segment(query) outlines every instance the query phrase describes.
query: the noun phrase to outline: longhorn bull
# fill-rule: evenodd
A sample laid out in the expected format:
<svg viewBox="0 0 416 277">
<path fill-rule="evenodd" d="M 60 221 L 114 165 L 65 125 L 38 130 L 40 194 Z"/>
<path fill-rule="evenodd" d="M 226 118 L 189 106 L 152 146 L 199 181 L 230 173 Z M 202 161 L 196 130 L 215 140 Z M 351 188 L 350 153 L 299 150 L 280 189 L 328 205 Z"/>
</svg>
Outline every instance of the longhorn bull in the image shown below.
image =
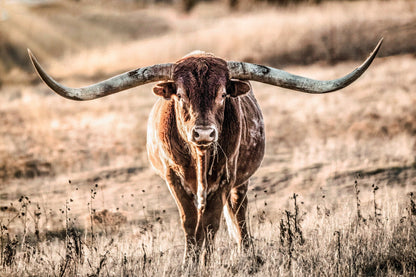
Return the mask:
<svg viewBox="0 0 416 277">
<path fill-rule="evenodd" d="M 262 114 L 251 88 L 250 80 L 308 93 L 319 94 L 335 91 L 348 86 L 363 74 L 375 57 L 382 43 L 381 39 L 371 54 L 363 64 L 344 77 L 330 81 L 319 81 L 291 74 L 284 71 L 266 66 L 242 62 L 226 61 L 210 54 L 200 52 L 189 55 L 174 63 L 159 64 L 141 68 L 124 73 L 90 86 L 79 88 L 69 88 L 58 83 L 45 72 L 29 49 L 29 55 L 34 66 L 41 79 L 53 90 L 61 96 L 74 100 L 91 100 L 151 82 L 161 81 L 152 89 L 156 95 L 161 96 L 154 105 L 149 117 L 147 135 L 147 148 L 149 160 L 158 174 L 165 180 L 178 208 L 186 240 L 185 258 L 198 257 L 204 244 L 207 252 L 211 252 L 212 242 L 220 225 L 221 214 L 224 213 L 229 231 L 241 247 L 248 248 L 249 238 L 246 222 L 248 180 L 259 167 L 264 155 L 265 138 Z"/>
</svg>

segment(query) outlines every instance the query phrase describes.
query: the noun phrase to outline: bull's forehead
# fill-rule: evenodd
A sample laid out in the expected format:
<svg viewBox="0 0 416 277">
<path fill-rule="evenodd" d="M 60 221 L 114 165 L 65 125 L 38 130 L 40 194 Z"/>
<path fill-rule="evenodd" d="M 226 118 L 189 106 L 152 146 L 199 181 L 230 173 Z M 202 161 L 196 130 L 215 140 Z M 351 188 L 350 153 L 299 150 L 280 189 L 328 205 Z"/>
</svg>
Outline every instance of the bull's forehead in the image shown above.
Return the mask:
<svg viewBox="0 0 416 277">
<path fill-rule="evenodd" d="M 203 54 L 199 53 L 199 54 L 184 58 L 177 62 L 174 69 L 173 78 L 175 82 L 177 82 L 187 90 L 208 91 L 218 90 L 218 87 L 225 86 L 229 77 L 229 73 L 226 60 L 207 54 Z"/>
</svg>

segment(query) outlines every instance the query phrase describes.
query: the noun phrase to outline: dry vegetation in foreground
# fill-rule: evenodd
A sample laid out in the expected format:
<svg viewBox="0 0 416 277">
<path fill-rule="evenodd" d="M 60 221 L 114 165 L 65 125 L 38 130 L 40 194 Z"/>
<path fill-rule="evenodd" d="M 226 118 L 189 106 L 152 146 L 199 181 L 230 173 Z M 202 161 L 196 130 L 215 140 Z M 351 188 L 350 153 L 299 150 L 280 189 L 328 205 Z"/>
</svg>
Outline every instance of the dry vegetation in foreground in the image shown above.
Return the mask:
<svg viewBox="0 0 416 277">
<path fill-rule="evenodd" d="M 147 115 L 156 98 L 151 95 L 151 84 L 92 102 L 78 103 L 56 96 L 42 84 L 37 83 L 26 56 L 26 46 L 34 51 L 51 74 L 67 85 L 74 86 L 90 83 L 119 72 L 158 62 L 174 61 L 193 49 L 203 49 L 224 57 L 280 66 L 291 72 L 320 79 L 331 79 L 347 73 L 363 59 L 381 35 L 386 38 L 380 55 L 361 79 L 343 91 L 328 95 L 312 96 L 255 83 L 253 88 L 264 113 L 267 143 L 266 156 L 261 167 L 253 178 L 249 195 L 251 233 L 254 238 L 253 247 L 247 254 L 239 253 L 223 227 L 218 235 L 212 264 L 205 268 L 198 268 L 199 274 L 216 276 L 277 275 L 414 275 L 416 258 L 415 205 L 416 177 L 415 155 L 416 113 L 415 1 L 362 1 L 327 3 L 317 6 L 257 9 L 252 12 L 242 11 L 229 14 L 221 5 L 201 4 L 188 16 L 178 15 L 171 8 L 112 10 L 88 5 L 83 9 L 71 2 L 62 1 L 52 5 L 24 7 L 14 4 L 7 6 L 9 21 L 0 23 L 0 44 L 6 41 L 17 56 L 0 55 L 0 77 L 4 84 L 0 91 L 0 175 L 1 275 L 111 276 L 116 275 L 192 275 L 195 269 L 181 267 L 183 239 L 175 204 L 163 182 L 150 170 L 144 147 Z M 76 14 L 80 19 L 70 28 Z"/>
<path fill-rule="evenodd" d="M 372 199 L 368 208 L 361 205 L 360 185 L 356 181 L 350 196 L 350 203 L 344 206 L 339 205 L 335 199 L 327 199 L 323 190 L 318 204 L 311 205 L 311 209 L 307 211 L 301 197 L 294 193 L 290 199 L 291 205 L 275 217 L 269 215 L 264 208 L 267 202 L 250 210 L 250 229 L 255 238 L 248 252 L 242 254 L 223 231 L 219 233 L 210 265 L 182 265 L 182 235 L 173 222 L 166 221 L 167 217 L 149 214 L 140 224 L 130 222 L 126 224 L 125 219 L 121 213 L 112 213 L 106 210 L 98 212 L 94 208 L 98 186 L 92 187 L 90 198 L 85 208 L 89 210 L 89 226 L 84 229 L 78 226 L 78 220 L 71 211 L 78 203 L 70 197 L 55 217 L 59 217 L 65 228 L 52 232 L 46 232 L 38 226 L 41 220 L 52 220 L 51 211 L 44 211 L 42 207 L 32 202 L 26 195 L 8 206 L 9 218 L 2 220 L 1 235 L 1 253 L 2 275 L 37 276 L 205 276 L 355 276 L 413 276 L 416 271 L 416 196 L 412 193 L 381 200 L 379 186 L 372 185 Z M 22 232 L 12 236 L 11 225 L 20 226 Z M 397 202 L 398 197 L 407 199 L 402 204 Z"/>
</svg>

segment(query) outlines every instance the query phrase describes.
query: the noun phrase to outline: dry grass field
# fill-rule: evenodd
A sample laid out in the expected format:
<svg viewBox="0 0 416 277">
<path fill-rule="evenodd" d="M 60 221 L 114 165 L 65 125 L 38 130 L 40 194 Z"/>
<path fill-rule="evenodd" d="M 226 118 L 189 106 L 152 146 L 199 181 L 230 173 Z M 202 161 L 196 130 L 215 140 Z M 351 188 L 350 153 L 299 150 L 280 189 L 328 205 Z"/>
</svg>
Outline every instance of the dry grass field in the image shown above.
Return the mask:
<svg viewBox="0 0 416 277">
<path fill-rule="evenodd" d="M 111 4 L 95 6 L 89 2 L 64 1 L 27 5 L 5 0 L 0 5 L 0 172 L 1 276 L 275 276 L 415 276 L 416 269 L 416 1 L 374 1 L 326 2 L 319 5 L 302 5 L 279 8 L 262 4 L 232 12 L 222 3 L 201 3 L 189 14 L 182 14 L 170 6 L 139 7 L 131 3 L 124 7 Z M 364 75 L 349 87 L 329 95 L 309 95 L 257 83 L 251 83 L 266 119 L 266 155 L 261 167 L 252 179 L 249 195 L 249 220 L 253 243 L 249 253 L 240 253 L 223 226 L 219 232 L 211 263 L 206 266 L 182 266 L 183 236 L 175 203 L 164 183 L 150 168 L 145 149 L 146 123 L 149 112 L 156 99 L 148 85 L 90 102 L 72 102 L 56 95 L 40 82 L 31 67 L 26 50 L 30 47 L 50 74 L 68 86 L 79 86 L 92 83 L 128 70 L 160 62 L 173 62 L 194 49 L 205 50 L 230 60 L 242 60 L 279 67 L 293 73 L 319 79 L 333 79 L 349 72 L 363 61 L 382 35 L 385 40 L 378 57 Z"/>
</svg>

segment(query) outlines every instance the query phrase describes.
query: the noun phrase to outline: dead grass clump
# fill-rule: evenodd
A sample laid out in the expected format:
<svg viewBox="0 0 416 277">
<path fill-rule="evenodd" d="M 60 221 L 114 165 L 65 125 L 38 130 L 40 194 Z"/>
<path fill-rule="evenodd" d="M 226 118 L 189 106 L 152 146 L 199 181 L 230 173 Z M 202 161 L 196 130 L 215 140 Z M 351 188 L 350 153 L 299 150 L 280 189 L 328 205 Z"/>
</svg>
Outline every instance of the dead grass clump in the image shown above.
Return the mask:
<svg viewBox="0 0 416 277">
<path fill-rule="evenodd" d="M 15 157 L 13 159 L 9 158 L 5 158 L 0 157 L 0 180 L 5 181 L 11 179 L 32 179 L 37 177 L 54 176 L 54 168 L 50 162 L 39 159 L 34 158 L 30 155 L 19 158 Z"/>
<path fill-rule="evenodd" d="M 3 176 L 4 180 L 5 178 L 10 177 L 18 179 L 25 178 L 32 178 L 44 176 L 53 176 L 53 172 L 51 163 L 34 159 L 35 160 L 22 160 L 19 164 L 15 164 L 13 168 L 9 168 L 4 171 L 6 172 Z"/>
<path fill-rule="evenodd" d="M 113 212 L 106 209 L 98 211 L 96 211 L 93 216 L 93 218 L 94 224 L 107 233 L 115 233 L 119 230 L 121 226 L 127 223 L 127 217 L 120 212 Z"/>
</svg>

